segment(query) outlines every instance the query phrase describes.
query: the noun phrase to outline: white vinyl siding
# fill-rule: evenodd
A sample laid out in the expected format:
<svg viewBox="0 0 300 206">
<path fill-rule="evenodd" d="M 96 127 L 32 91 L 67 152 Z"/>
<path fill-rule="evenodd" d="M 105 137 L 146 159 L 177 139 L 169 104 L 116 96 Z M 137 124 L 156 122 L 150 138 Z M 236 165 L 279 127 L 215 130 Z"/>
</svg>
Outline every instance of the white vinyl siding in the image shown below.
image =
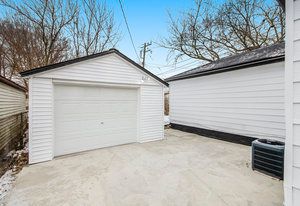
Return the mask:
<svg viewBox="0 0 300 206">
<path fill-rule="evenodd" d="M 230 133 L 259 138 L 273 138 L 284 142 L 285 134 L 284 111 L 284 62 L 265 65 L 199 77 L 174 81 L 170 81 L 170 117 L 171 123 L 179 124 Z"/>
<path fill-rule="evenodd" d="M 163 98 L 163 88 L 158 86 L 142 86 L 141 89 L 141 117 L 140 115 L 141 133 L 140 142 L 144 142 L 156 140 L 161 139 L 164 135 L 163 113 L 164 109 Z"/>
<path fill-rule="evenodd" d="M 39 75 L 39 77 L 51 78 L 55 79 L 74 80 L 94 82 L 112 83 L 135 84 L 142 84 L 157 85 L 157 82 L 152 78 L 147 75 L 143 74 L 140 70 L 134 67 L 130 64 L 114 54 L 104 56 L 70 65 L 53 70 Z M 143 77 L 148 77 L 147 80 L 142 82 Z"/>
<path fill-rule="evenodd" d="M 0 83 L 0 151 L 4 148 L 13 140 L 20 135 L 22 129 L 20 128 L 23 123 L 23 118 L 22 120 L 23 115 L 22 113 L 26 112 L 26 96 L 25 91 L 20 90 L 1 82 Z M 1 156 L 5 153 L 1 152 Z"/>
<path fill-rule="evenodd" d="M 53 157 L 53 150 L 52 152 L 53 144 L 53 87 L 51 79 L 31 78 L 29 81 L 29 136 L 29 162 L 30 164 L 42 161 L 51 160 Z"/>
<path fill-rule="evenodd" d="M 286 136 L 285 161 L 285 177 L 284 181 L 285 203 L 286 206 L 296 206 L 300 205 L 300 71 L 299 73 L 300 67 L 300 0 L 286 0 L 286 66 L 285 64 L 286 72 L 286 129 L 287 127 Z"/>
<path fill-rule="evenodd" d="M 162 91 L 164 86 L 152 77 L 137 68 L 121 58 L 114 54 L 110 54 L 105 56 L 77 63 L 34 75 L 30 77 L 29 88 L 30 113 L 29 117 L 30 121 L 29 152 L 29 164 L 51 160 L 55 156 L 54 152 L 55 142 L 54 88 L 58 84 L 106 87 L 114 88 L 115 87 L 136 89 L 138 95 L 137 100 L 137 128 L 138 137 L 135 141 L 142 142 L 163 139 L 163 98 Z"/>
<path fill-rule="evenodd" d="M 0 83 L 0 118 L 4 118 L 10 116 L 24 112 L 25 112 L 26 108 L 26 96 L 25 92 L 10 86 L 1 82 Z"/>
</svg>

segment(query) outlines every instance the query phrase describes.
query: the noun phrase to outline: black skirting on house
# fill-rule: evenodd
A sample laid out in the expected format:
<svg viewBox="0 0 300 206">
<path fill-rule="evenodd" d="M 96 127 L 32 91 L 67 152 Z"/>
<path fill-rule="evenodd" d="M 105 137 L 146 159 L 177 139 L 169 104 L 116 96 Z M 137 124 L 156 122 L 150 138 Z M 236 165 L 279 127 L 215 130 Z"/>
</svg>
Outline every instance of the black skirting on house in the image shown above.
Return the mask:
<svg viewBox="0 0 300 206">
<path fill-rule="evenodd" d="M 245 136 L 234 134 L 217 131 L 194 127 L 178 124 L 171 123 L 171 128 L 179 130 L 196 134 L 216 139 L 244 145 L 251 146 L 252 141 L 256 140 L 258 138 L 256 138 Z"/>
</svg>

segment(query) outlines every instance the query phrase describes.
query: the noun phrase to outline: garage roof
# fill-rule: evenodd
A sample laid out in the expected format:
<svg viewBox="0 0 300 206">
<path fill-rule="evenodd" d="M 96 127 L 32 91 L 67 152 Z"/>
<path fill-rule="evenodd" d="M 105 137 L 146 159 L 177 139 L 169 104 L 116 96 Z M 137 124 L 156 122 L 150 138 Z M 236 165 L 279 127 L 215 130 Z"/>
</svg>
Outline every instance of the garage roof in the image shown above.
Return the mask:
<svg viewBox="0 0 300 206">
<path fill-rule="evenodd" d="M 202 66 L 189 70 L 166 79 L 167 82 L 184 79 L 213 74 L 223 72 L 235 70 L 249 67 L 284 61 L 284 57 L 285 51 L 284 52 L 285 44 L 283 43 L 279 43 L 274 45 L 260 48 L 252 51 L 226 57 L 211 63 L 206 64 Z"/>
<path fill-rule="evenodd" d="M 158 81 L 167 86 L 168 86 L 168 83 L 153 74 L 149 71 L 132 60 L 116 49 L 110 49 L 110 50 L 94 54 L 65 61 L 58 63 L 52 64 L 45 66 L 36 68 L 22 72 L 19 74 L 23 77 L 26 77 L 32 75 L 42 72 L 48 71 L 54 69 L 72 64 L 99 57 L 114 53 L 115 54 L 116 54 L 122 58 L 135 66 Z"/>
</svg>

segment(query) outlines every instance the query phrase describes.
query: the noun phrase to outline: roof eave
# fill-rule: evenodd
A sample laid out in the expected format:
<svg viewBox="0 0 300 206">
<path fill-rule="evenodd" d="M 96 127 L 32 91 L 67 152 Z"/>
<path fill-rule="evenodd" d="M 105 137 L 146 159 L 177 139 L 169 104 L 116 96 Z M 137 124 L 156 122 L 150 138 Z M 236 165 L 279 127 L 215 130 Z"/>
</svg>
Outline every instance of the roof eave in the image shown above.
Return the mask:
<svg viewBox="0 0 300 206">
<path fill-rule="evenodd" d="M 0 76 L 0 82 L 1 82 L 16 89 L 20 90 L 24 92 L 28 91 L 27 90 L 26 88 L 10 80 L 5 78 L 6 77 Z"/>
<path fill-rule="evenodd" d="M 197 77 L 209 75 L 219 73 L 227 72 L 236 70 L 243 69 L 255 66 L 259 66 L 267 64 L 279 62 L 284 61 L 285 57 L 285 55 L 281 55 L 279 56 L 266 58 L 264 59 L 254 61 L 241 64 L 233 65 L 216 69 L 212 70 L 204 71 L 193 74 L 177 77 L 172 78 L 172 77 L 166 79 L 165 81 L 169 82 L 174 81 L 186 79 L 195 78 Z"/>
<path fill-rule="evenodd" d="M 28 77 L 32 75 L 47 71 L 57 68 L 65 66 L 79 62 L 95 58 L 109 54 L 114 52 L 114 50 L 110 50 L 96 54 L 86 56 L 69 60 L 57 63 L 44 66 L 32 69 L 26 71 L 20 72 L 21 77 Z"/>
<path fill-rule="evenodd" d="M 24 78 L 28 78 L 31 77 L 31 76 L 42 72 L 46 72 L 50 70 L 58 68 L 69 65 L 87 60 L 93 59 L 99 57 L 114 53 L 116 54 L 144 72 L 153 78 L 161 83 L 166 86 L 168 86 L 168 83 L 158 77 L 149 71 L 132 60 L 122 53 L 115 49 L 110 49 L 110 50 L 95 54 L 82 57 L 70 60 L 45 66 L 32 69 L 27 71 L 21 72 L 20 71 L 20 75 Z"/>
</svg>

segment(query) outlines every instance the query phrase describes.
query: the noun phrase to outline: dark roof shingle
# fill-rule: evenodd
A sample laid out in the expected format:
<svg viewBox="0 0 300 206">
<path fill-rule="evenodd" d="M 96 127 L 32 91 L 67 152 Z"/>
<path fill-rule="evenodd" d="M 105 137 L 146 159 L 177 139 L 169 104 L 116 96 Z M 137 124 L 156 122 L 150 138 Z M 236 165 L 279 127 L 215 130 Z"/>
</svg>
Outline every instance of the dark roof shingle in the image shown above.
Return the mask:
<svg viewBox="0 0 300 206">
<path fill-rule="evenodd" d="M 189 78 L 217 73 L 239 69 L 252 66 L 266 64 L 278 61 L 283 61 L 284 57 L 285 51 L 284 52 L 285 44 L 283 43 L 279 43 L 274 45 L 260 48 L 252 51 L 226 57 L 220 59 L 214 62 L 206 64 L 202 66 L 189 70 L 173 76 L 166 79 L 167 82 L 177 80 Z"/>
</svg>

